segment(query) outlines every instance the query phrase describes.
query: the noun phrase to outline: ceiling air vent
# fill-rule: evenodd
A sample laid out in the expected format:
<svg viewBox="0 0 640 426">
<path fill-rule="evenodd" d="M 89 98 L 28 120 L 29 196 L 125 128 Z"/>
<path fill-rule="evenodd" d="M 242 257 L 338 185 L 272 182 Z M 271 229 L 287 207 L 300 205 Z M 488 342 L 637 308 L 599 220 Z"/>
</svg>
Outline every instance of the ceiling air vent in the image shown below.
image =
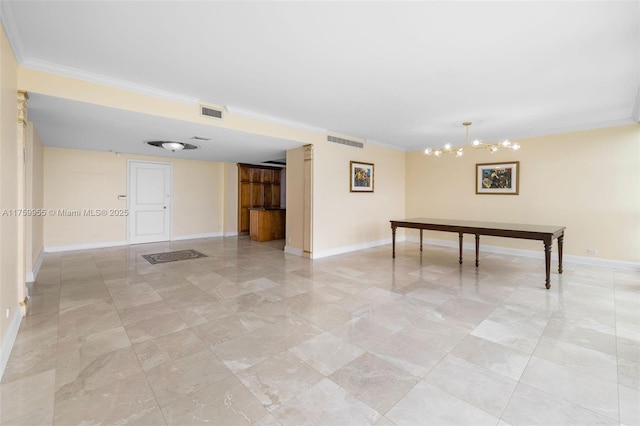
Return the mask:
<svg viewBox="0 0 640 426">
<path fill-rule="evenodd" d="M 327 141 L 344 145 L 346 145 L 358 148 L 363 148 L 364 144 L 361 142 L 354 141 L 342 138 L 329 135 L 327 137 Z"/>
<path fill-rule="evenodd" d="M 201 115 L 204 116 L 222 119 L 223 115 L 223 111 L 214 108 L 203 106 L 201 104 Z"/>
</svg>

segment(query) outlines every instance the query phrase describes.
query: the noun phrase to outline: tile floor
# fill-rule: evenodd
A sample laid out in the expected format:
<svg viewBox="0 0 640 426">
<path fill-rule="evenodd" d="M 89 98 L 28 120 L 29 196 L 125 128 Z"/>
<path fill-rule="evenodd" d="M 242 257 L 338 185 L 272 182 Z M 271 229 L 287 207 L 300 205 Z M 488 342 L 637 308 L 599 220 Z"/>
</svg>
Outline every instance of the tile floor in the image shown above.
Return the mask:
<svg viewBox="0 0 640 426">
<path fill-rule="evenodd" d="M 552 288 L 545 291 L 543 260 L 484 253 L 479 270 L 470 261 L 459 267 L 455 249 L 426 246 L 422 257 L 415 243 L 401 243 L 394 262 L 388 246 L 312 261 L 283 253 L 282 242 L 256 243 L 246 238 L 219 238 L 62 253 L 47 254 L 35 284 L 29 316 L 24 320 L 0 386 L 0 424 L 5 425 L 56 425 L 125 424 L 152 425 L 228 424 L 285 425 L 420 425 L 483 425 L 640 424 L 640 272 L 566 263 L 564 275 L 552 274 Z M 151 266 L 140 255 L 193 248 L 210 257 Z"/>
</svg>

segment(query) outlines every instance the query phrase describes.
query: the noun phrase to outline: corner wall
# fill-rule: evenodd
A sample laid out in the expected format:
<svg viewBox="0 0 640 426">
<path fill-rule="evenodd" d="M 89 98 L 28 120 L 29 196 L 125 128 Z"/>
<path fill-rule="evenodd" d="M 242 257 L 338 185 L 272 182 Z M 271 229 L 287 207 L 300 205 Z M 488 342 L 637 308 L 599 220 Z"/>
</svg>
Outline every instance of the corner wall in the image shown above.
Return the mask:
<svg viewBox="0 0 640 426">
<path fill-rule="evenodd" d="M 17 109 L 17 62 L 1 24 L 0 25 L 0 211 L 7 209 L 19 209 L 23 207 L 18 205 L 18 158 L 19 150 L 17 138 L 17 122 L 18 118 Z M 19 255 L 16 249 L 20 244 L 16 216 L 0 214 L 0 378 L 4 370 L 22 318 L 19 307 L 18 287 L 24 285 L 24 271 L 19 270 Z"/>
<path fill-rule="evenodd" d="M 313 258 L 323 257 L 384 244 L 391 243 L 390 219 L 405 218 L 405 152 L 369 144 L 362 149 L 326 142 L 314 145 Z M 374 163 L 374 192 L 350 192 L 350 161 Z"/>
<path fill-rule="evenodd" d="M 26 147 L 27 153 L 26 176 L 26 209 L 38 210 L 43 208 L 43 157 L 44 149 L 39 136 L 31 122 L 28 122 L 26 129 Z M 44 216 L 26 216 L 26 272 L 27 282 L 33 282 L 37 275 L 43 255 Z"/>
<path fill-rule="evenodd" d="M 624 126 L 517 140 L 522 150 L 491 154 L 484 150 L 467 150 L 462 158 L 447 156 L 439 158 L 425 156 L 422 152 L 407 153 L 406 186 L 406 216 L 478 220 L 566 226 L 564 253 L 568 255 L 640 263 L 640 125 Z M 475 163 L 505 162 L 520 161 L 520 195 L 475 195 Z M 482 237 L 481 244 L 511 248 L 542 251 L 539 242 L 490 237 Z M 425 238 L 452 240 L 458 237 L 449 233 L 425 232 Z M 597 249 L 598 255 L 587 255 L 587 249 Z"/>
<path fill-rule="evenodd" d="M 294 149 L 288 150 L 286 154 L 287 170 L 285 178 L 286 192 L 286 214 L 285 251 L 302 257 L 303 251 L 304 219 L 304 147 L 299 147 Z"/>
<path fill-rule="evenodd" d="M 224 231 L 224 236 L 234 236 L 238 235 L 238 166 L 234 163 L 224 163 Z"/>
</svg>

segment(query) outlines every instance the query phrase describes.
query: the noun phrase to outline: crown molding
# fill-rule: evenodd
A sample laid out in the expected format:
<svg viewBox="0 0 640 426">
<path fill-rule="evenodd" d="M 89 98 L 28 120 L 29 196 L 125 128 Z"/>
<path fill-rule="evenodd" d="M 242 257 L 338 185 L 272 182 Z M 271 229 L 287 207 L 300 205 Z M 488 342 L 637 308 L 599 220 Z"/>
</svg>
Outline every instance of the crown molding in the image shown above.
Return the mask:
<svg viewBox="0 0 640 426">
<path fill-rule="evenodd" d="M 21 42 L 13 8 L 11 2 L 0 1 L 0 21 L 4 29 L 18 64 L 22 64 L 24 60 L 24 49 Z"/>
<path fill-rule="evenodd" d="M 193 105 L 198 103 L 199 99 L 194 97 L 188 96 L 143 85 L 129 81 L 115 78 L 74 68 L 38 59 L 28 58 L 21 63 L 22 67 L 58 75 L 123 90 L 177 102 Z"/>
<path fill-rule="evenodd" d="M 593 130 L 615 127 L 633 124 L 635 123 L 630 117 L 625 118 L 598 122 L 587 123 L 579 125 L 544 130 L 531 135 L 511 138 L 513 140 L 522 139 L 530 137 L 535 137 L 552 135 L 570 133 Z"/>
<path fill-rule="evenodd" d="M 24 48 L 21 42 L 13 8 L 11 2 L 0 1 L 0 20 L 4 28 L 17 61 L 21 67 L 32 69 L 97 84 L 163 99 L 192 105 L 198 103 L 200 99 L 193 97 L 184 95 L 147 86 L 132 82 L 61 65 L 46 61 L 25 56 Z"/>
<path fill-rule="evenodd" d="M 329 130 L 326 129 L 290 120 L 280 118 L 257 112 L 245 109 L 227 105 L 225 107 L 228 113 L 249 118 L 270 122 L 270 123 L 282 125 L 320 133 L 325 133 Z"/>
<path fill-rule="evenodd" d="M 407 150 L 408 149 L 404 148 L 391 144 L 385 143 L 372 139 L 365 139 L 367 145 L 368 144 L 374 145 L 390 149 L 406 152 Z"/>
</svg>

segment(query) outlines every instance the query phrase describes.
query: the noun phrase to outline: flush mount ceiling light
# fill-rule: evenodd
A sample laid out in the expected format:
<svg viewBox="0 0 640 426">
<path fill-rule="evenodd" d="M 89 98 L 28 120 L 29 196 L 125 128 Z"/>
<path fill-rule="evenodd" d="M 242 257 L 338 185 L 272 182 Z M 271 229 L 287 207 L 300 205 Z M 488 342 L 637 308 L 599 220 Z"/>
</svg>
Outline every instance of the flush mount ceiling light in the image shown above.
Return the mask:
<svg viewBox="0 0 640 426">
<path fill-rule="evenodd" d="M 170 141 L 146 141 L 145 143 L 149 145 L 164 149 L 173 152 L 183 150 L 190 150 L 197 149 L 198 146 L 191 144 L 182 142 Z"/>
<path fill-rule="evenodd" d="M 473 140 L 470 144 L 469 139 L 469 128 L 473 123 L 470 121 L 466 121 L 461 124 L 465 127 L 466 133 L 466 137 L 465 144 L 461 146 L 453 146 L 449 143 L 445 144 L 442 148 L 438 149 L 428 148 L 424 150 L 425 155 L 440 157 L 443 154 L 455 154 L 456 157 L 460 157 L 463 155 L 465 146 L 477 149 L 488 149 L 492 154 L 502 149 L 518 150 L 521 146 L 517 143 L 513 143 L 507 139 L 501 142 L 491 143 L 484 143 L 477 139 Z"/>
</svg>

